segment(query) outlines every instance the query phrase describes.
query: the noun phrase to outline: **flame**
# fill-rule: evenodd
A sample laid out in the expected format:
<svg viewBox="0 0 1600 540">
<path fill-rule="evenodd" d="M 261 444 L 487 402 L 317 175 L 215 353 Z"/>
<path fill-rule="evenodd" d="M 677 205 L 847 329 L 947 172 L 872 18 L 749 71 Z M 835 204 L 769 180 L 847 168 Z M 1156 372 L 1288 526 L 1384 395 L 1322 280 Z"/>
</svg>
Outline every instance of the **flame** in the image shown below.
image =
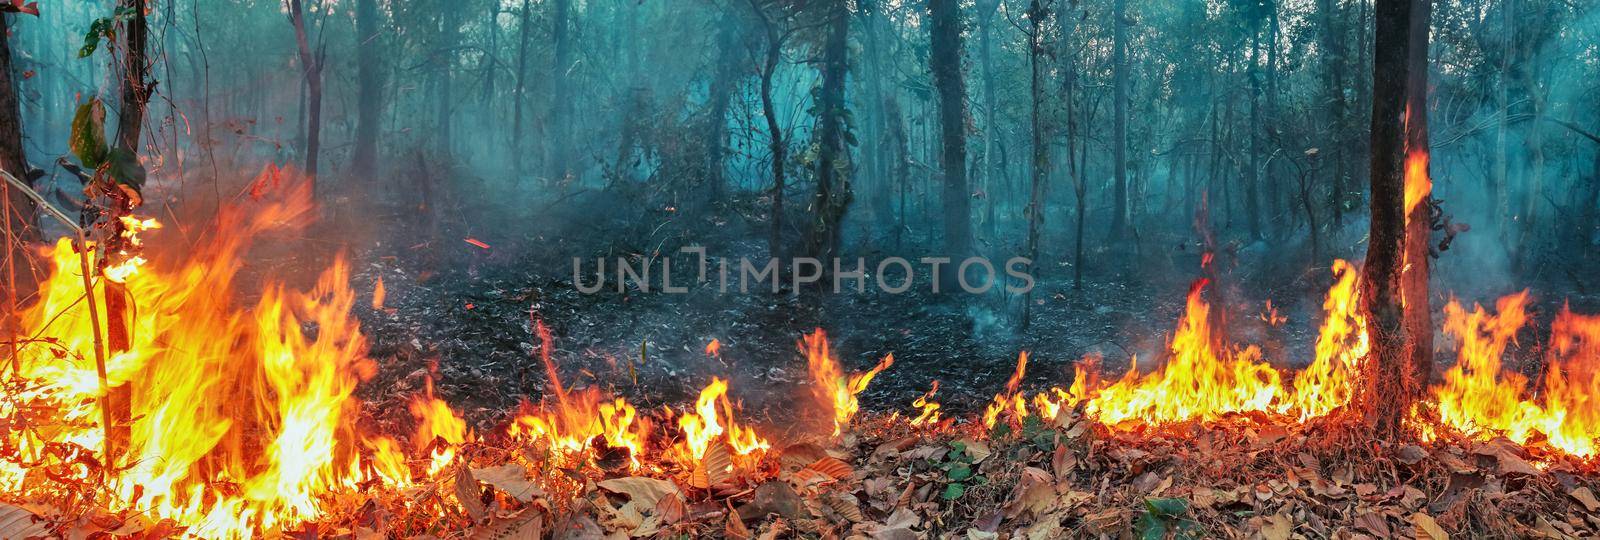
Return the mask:
<svg viewBox="0 0 1600 540">
<path fill-rule="evenodd" d="M 1409 141 L 1403 170 L 1404 178 L 1403 198 L 1406 214 L 1408 219 L 1417 206 L 1431 194 L 1432 182 L 1428 172 L 1430 156 L 1427 148 L 1410 148 Z M 1405 119 L 1408 124 L 1411 120 L 1412 111 L 1408 104 L 1405 113 Z"/>
<path fill-rule="evenodd" d="M 386 299 L 386 291 L 383 279 L 380 276 L 375 283 L 372 295 L 371 308 L 375 311 L 380 311 L 384 309 L 384 303 Z"/>
<path fill-rule="evenodd" d="M 1503 354 L 1527 321 L 1528 291 L 1499 298 L 1493 315 L 1478 304 L 1469 312 L 1453 299 L 1445 308 L 1444 331 L 1459 340 L 1457 364 L 1445 373 L 1443 383 L 1433 389 L 1441 424 L 1459 432 L 1483 438 L 1502 436 L 1521 444 L 1540 437 L 1551 447 L 1575 456 L 1590 457 L 1600 454 L 1600 410 L 1593 398 L 1600 388 L 1600 317 L 1577 315 L 1564 307 L 1552 325 L 1546 371 L 1537 397 L 1531 397 L 1528 377 L 1502 367 Z"/>
<path fill-rule="evenodd" d="M 649 438 L 649 423 L 623 398 L 606 399 L 597 388 L 590 387 L 571 394 L 563 387 L 550 353 L 553 349 L 553 339 L 549 329 L 535 316 L 532 325 L 541 342 L 540 355 L 556 400 L 539 409 L 524 403 L 523 411 L 508 428 L 508 436 L 514 440 L 545 444 L 558 455 L 561 465 L 579 464 L 590 458 L 596 439 L 602 441 L 609 447 L 627 451 L 631 468 L 637 470 L 641 465 L 640 459 Z"/>
<path fill-rule="evenodd" d="M 104 317 L 103 281 L 86 301 L 77 253 L 70 241 L 60 240 L 47 254 L 53 270 L 40 287 L 40 299 L 20 315 L 29 334 L 53 338 L 18 347 L 17 374 L 27 390 L 0 397 L 0 415 L 11 417 L 25 405 L 31 427 L 1 433 L 0 488 L 19 497 L 48 497 L 86 486 L 105 485 L 106 491 L 93 495 L 108 509 L 141 511 L 156 519 L 171 519 L 201 538 L 252 536 L 321 517 L 328 494 L 353 488 L 362 479 L 361 448 L 390 448 L 387 443 L 364 443 L 354 425 L 353 388 L 374 372 L 358 322 L 349 314 L 355 297 L 347 286 L 349 268 L 340 257 L 308 293 L 269 283 L 253 309 L 242 309 L 230 295 L 242 250 L 261 233 L 299 223 L 312 209 L 309 184 L 299 181 L 273 203 L 224 209 L 210 230 L 228 232 L 198 246 L 180 266 L 161 265 L 134 255 L 108 271 L 105 278 L 121 280 L 133 305 L 126 313 L 129 347 L 106 357 L 107 383 L 129 394 L 126 433 L 114 469 L 87 468 L 85 459 L 105 460 L 104 432 L 99 423 L 103 398 L 95 366 L 95 340 L 87 302 L 93 302 Z M 160 226 L 153 219 L 124 219 L 129 248 L 143 244 L 137 234 Z M 51 482 L 20 473 L 21 463 L 58 472 Z M 372 468 L 398 474 L 392 462 Z"/>
<path fill-rule="evenodd" d="M 1325 415 L 1350 403 L 1357 390 L 1356 377 L 1359 372 L 1359 364 L 1371 350 L 1366 321 L 1360 312 L 1359 269 L 1345 260 L 1335 260 L 1331 268 L 1336 281 L 1327 294 L 1323 305 L 1324 318 L 1315 347 L 1315 360 L 1293 379 L 1293 399 L 1287 402 L 1302 420 Z"/>
<path fill-rule="evenodd" d="M 720 357 L 721 343 L 716 339 L 712 339 L 707 345 L 704 350 L 706 355 L 716 357 Z"/>
<path fill-rule="evenodd" d="M 939 381 L 934 379 L 928 391 L 913 401 L 913 407 L 920 409 L 920 414 L 911 421 L 912 426 L 936 426 L 939 422 L 941 404 L 932 400 L 939 390 Z"/>
<path fill-rule="evenodd" d="M 1106 424 L 1115 425 L 1131 421 L 1155 424 L 1178 422 L 1192 419 L 1213 420 L 1227 413 L 1268 410 L 1285 396 L 1279 372 L 1267 364 L 1260 362 L 1260 350 L 1252 345 L 1237 351 L 1223 344 L 1220 336 L 1214 335 L 1209 321 L 1210 307 L 1200 296 L 1206 280 L 1199 280 L 1190 288 L 1185 313 L 1169 345 L 1170 355 L 1168 362 L 1156 372 L 1141 377 L 1136 368 L 1136 359 L 1125 376 L 1089 400 L 1084 410 Z"/>
<path fill-rule="evenodd" d="M 874 377 L 894 363 L 893 354 L 887 355 L 870 370 L 845 376 L 838 361 L 831 352 L 829 343 L 823 330 L 819 328 L 804 337 L 798 345 L 808 362 L 808 367 L 815 385 L 812 390 L 820 400 L 831 407 L 833 414 L 833 436 L 839 436 L 859 409 L 858 395 L 863 392 Z"/>
<path fill-rule="evenodd" d="M 1019 422 L 1028 415 L 1026 400 L 1018 392 L 1022 379 L 1025 374 L 1029 354 L 1025 351 L 1020 354 L 1013 373 L 1006 383 L 1005 392 L 1001 394 L 997 394 L 986 408 L 982 418 L 983 425 L 991 430 L 996 424 L 1000 415 L 1006 411 L 1013 411 L 1013 418 Z"/>
<path fill-rule="evenodd" d="M 436 476 L 455 460 L 458 447 L 469 440 L 470 436 L 465 423 L 446 402 L 434 396 L 432 379 L 428 378 L 424 394 L 413 397 L 409 405 L 409 410 L 418 423 L 414 444 L 422 451 L 432 451 L 427 472 L 428 477 Z"/>
<path fill-rule="evenodd" d="M 728 384 L 726 380 L 714 377 L 711 383 L 701 391 L 693 411 L 684 413 L 679 419 L 679 426 L 684 436 L 683 449 L 689 457 L 697 461 L 703 458 L 712 442 L 725 434 L 725 439 L 736 455 L 743 456 L 766 451 L 772 446 L 753 429 L 739 426 L 734 417 L 735 409 L 727 397 Z"/>
</svg>

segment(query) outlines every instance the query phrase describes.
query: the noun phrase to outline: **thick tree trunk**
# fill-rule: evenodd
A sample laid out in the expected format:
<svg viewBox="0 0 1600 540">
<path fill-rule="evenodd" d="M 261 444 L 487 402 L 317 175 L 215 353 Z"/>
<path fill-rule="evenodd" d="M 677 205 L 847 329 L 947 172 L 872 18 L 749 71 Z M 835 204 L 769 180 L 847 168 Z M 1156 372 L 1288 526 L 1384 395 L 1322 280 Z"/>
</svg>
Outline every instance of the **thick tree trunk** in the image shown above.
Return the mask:
<svg viewBox="0 0 1600 540">
<path fill-rule="evenodd" d="M 1064 8 L 1058 11 L 1057 20 L 1060 30 L 1059 58 L 1062 62 L 1062 86 L 1061 91 L 1066 127 L 1065 139 L 1066 175 L 1073 186 L 1076 204 L 1075 210 L 1074 289 L 1082 289 L 1083 257 L 1083 244 L 1086 207 L 1087 180 L 1078 173 L 1079 162 L 1076 158 L 1075 148 L 1078 143 L 1076 97 L 1078 74 L 1077 49 L 1073 38 L 1076 34 L 1078 17 L 1074 16 L 1077 10 Z M 1067 4 L 1074 7 L 1078 4 Z"/>
<path fill-rule="evenodd" d="M 998 104 L 996 93 L 997 82 L 993 50 L 994 19 L 998 12 L 999 1 L 985 0 L 977 3 L 979 32 L 979 52 L 982 71 L 983 109 L 984 120 L 983 129 L 983 150 L 981 166 L 976 168 L 980 175 L 978 183 L 984 194 L 983 198 L 984 210 L 982 221 L 985 240 L 991 242 L 997 239 L 995 204 L 997 198 L 996 177 L 1004 177 L 1003 165 L 996 155 L 999 131 L 996 119 Z"/>
<path fill-rule="evenodd" d="M 1428 0 L 1378 0 L 1375 9 L 1370 177 L 1371 185 L 1371 227 L 1362 288 L 1362 303 L 1371 335 L 1372 349 L 1365 376 L 1367 383 L 1361 402 L 1366 420 L 1382 435 L 1397 435 L 1403 428 L 1403 419 L 1427 383 L 1425 375 L 1431 361 L 1431 329 L 1417 326 L 1428 317 L 1427 270 L 1426 263 L 1426 204 L 1417 203 L 1410 211 L 1414 217 L 1424 217 L 1407 224 L 1406 165 L 1408 151 L 1419 153 L 1426 160 L 1426 135 L 1424 97 L 1413 91 L 1425 89 Z M 1409 231 L 1423 233 L 1420 245 Z M 1412 103 L 1417 106 L 1407 114 L 1407 109 Z"/>
<path fill-rule="evenodd" d="M 38 210 L 31 199 L 5 181 L 0 181 L 0 218 L 3 222 L 4 251 L 0 255 L 4 257 L 0 287 L 0 310 L 0 339 L 11 344 L 4 350 L 9 362 L 15 359 L 15 337 L 21 333 L 17 319 L 19 299 L 35 288 L 29 256 L 29 244 L 39 239 L 38 222 Z M 21 114 L 13 73 L 12 56 L 9 39 L 12 16 L 0 16 L 5 26 L 0 28 L 0 167 L 21 181 L 28 182 L 27 167 L 22 139 Z"/>
<path fill-rule="evenodd" d="M 941 166 L 944 179 L 943 199 L 944 213 L 945 255 L 955 259 L 965 258 L 971 252 L 970 197 L 966 174 L 966 94 L 961 63 L 961 27 L 958 0 L 929 0 L 930 66 L 939 103 L 939 121 L 941 140 Z"/>
<path fill-rule="evenodd" d="M 381 69 L 379 51 L 377 0 L 358 0 L 356 9 L 357 23 L 358 89 L 357 120 L 352 166 L 354 172 L 361 175 L 368 175 L 372 173 L 378 157 L 377 142 L 382 104 Z"/>
<path fill-rule="evenodd" d="M 1128 237 L 1128 182 L 1127 159 L 1128 85 L 1126 0 L 1113 0 L 1112 22 L 1113 32 L 1112 57 L 1113 71 L 1113 146 L 1112 153 L 1114 177 L 1113 209 L 1114 213 L 1110 227 L 1110 239 L 1119 240 Z"/>
<path fill-rule="evenodd" d="M 840 248 L 842 219 L 853 197 L 849 180 L 851 165 L 845 140 L 847 128 L 846 79 L 848 72 L 848 46 L 849 10 L 844 0 L 837 0 L 837 8 L 829 11 L 830 19 L 822 51 L 822 79 L 817 101 L 819 112 L 817 135 L 818 151 L 815 172 L 817 187 L 813 205 L 814 217 L 806 241 L 804 253 L 810 257 L 826 259 L 836 256 Z"/>
</svg>

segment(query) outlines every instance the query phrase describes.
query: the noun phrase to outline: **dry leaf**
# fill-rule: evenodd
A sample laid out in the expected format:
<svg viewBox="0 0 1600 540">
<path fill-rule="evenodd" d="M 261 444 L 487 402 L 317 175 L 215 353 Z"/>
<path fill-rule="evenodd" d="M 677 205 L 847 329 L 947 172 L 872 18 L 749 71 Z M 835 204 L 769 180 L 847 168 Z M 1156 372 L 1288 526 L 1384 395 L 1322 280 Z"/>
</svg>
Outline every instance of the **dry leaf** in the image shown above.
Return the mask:
<svg viewBox="0 0 1600 540">
<path fill-rule="evenodd" d="M 50 531 L 33 512 L 18 506 L 0 503 L 0 538 L 7 539 L 21 539 L 33 537 L 47 538 L 52 536 Z"/>
<path fill-rule="evenodd" d="M 801 443 L 786 447 L 779 453 L 779 462 L 785 470 L 793 470 L 802 468 L 822 458 L 827 457 L 827 453 L 818 446 L 807 443 Z"/>
<path fill-rule="evenodd" d="M 972 457 L 974 465 L 980 463 L 993 453 L 985 443 L 969 437 L 956 441 L 965 446 L 966 453 Z"/>
<path fill-rule="evenodd" d="M 836 458 L 830 457 L 824 457 L 810 464 L 806 468 L 825 474 L 837 480 L 844 480 L 849 478 L 854 472 L 851 466 Z"/>
<path fill-rule="evenodd" d="M 663 497 L 670 495 L 681 496 L 682 494 L 678 487 L 670 481 L 640 476 L 610 479 L 599 482 L 597 486 L 607 491 L 628 496 L 630 501 L 636 503 L 639 508 L 655 508 Z"/>
<path fill-rule="evenodd" d="M 1270 540 L 1288 540 L 1292 534 L 1293 524 L 1289 517 L 1280 513 L 1263 519 L 1260 532 L 1265 539 Z"/>
<path fill-rule="evenodd" d="M 472 471 L 465 467 L 457 468 L 454 480 L 454 487 L 453 492 L 458 502 L 474 523 L 481 522 L 487 515 L 487 508 L 482 499 L 483 491 L 478 481 L 474 476 Z"/>
<path fill-rule="evenodd" d="M 753 535 L 743 522 L 737 510 L 730 510 L 725 527 L 725 537 L 731 540 L 748 540 Z"/>
<path fill-rule="evenodd" d="M 1597 500 L 1595 496 L 1589 488 L 1580 486 L 1569 493 L 1571 497 L 1579 502 L 1590 512 L 1595 512 L 1600 506 L 1600 500 Z"/>
<path fill-rule="evenodd" d="M 527 478 L 524 468 L 518 464 L 512 463 L 501 466 L 471 469 L 471 475 L 480 482 L 488 484 L 506 495 L 524 503 L 528 503 L 544 495 L 542 490 Z"/>
<path fill-rule="evenodd" d="M 536 540 L 542 538 L 543 534 L 544 516 L 537 508 L 529 508 L 518 514 L 508 518 L 496 519 L 474 531 L 468 540 Z"/>
<path fill-rule="evenodd" d="M 1434 518 L 1424 513 L 1419 512 L 1411 515 L 1410 519 L 1415 529 L 1414 534 L 1418 540 L 1448 540 L 1449 536 L 1437 523 Z"/>
</svg>

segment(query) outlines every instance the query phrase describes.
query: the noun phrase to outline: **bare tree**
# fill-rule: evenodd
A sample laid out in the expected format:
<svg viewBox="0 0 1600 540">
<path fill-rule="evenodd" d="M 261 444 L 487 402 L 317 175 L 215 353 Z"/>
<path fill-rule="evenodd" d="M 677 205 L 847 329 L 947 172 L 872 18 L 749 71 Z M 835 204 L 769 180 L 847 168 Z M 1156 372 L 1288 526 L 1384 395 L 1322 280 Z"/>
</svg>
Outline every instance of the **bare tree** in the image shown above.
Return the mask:
<svg viewBox="0 0 1600 540">
<path fill-rule="evenodd" d="M 961 19 L 957 0 L 928 0 L 930 40 L 929 61 L 939 105 L 939 123 L 941 138 L 941 164 L 943 179 L 944 239 L 947 255 L 954 258 L 967 256 L 971 249 L 970 199 L 966 171 L 966 92 L 961 63 Z"/>
</svg>

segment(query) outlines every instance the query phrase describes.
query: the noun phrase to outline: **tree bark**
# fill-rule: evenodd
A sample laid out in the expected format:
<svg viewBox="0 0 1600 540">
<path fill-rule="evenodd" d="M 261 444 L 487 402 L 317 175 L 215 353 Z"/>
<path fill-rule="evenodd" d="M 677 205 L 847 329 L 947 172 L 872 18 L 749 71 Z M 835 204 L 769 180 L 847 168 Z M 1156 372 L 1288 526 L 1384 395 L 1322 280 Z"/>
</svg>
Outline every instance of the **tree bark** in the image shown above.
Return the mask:
<svg viewBox="0 0 1600 540">
<path fill-rule="evenodd" d="M 1040 0 L 1031 0 L 1028 11 L 1029 29 L 1030 105 L 1030 125 L 1032 136 L 1031 186 L 1027 215 L 1028 225 L 1026 243 L 1026 251 L 1030 261 L 1034 261 L 1029 267 L 1035 271 L 1034 279 L 1040 279 L 1036 271 L 1044 265 L 1038 264 L 1040 230 L 1043 224 L 1047 172 L 1049 168 L 1049 148 L 1043 111 L 1045 96 L 1042 80 L 1043 22 L 1048 15 Z M 1030 288 L 1023 296 L 1023 307 L 1019 327 L 1026 330 L 1030 322 L 1033 294 Z"/>
<path fill-rule="evenodd" d="M 322 94 L 322 52 L 313 50 L 308 34 L 307 24 L 302 0 L 285 0 L 288 2 L 290 21 L 294 29 L 307 95 L 307 119 L 304 164 L 305 172 L 312 183 L 312 189 L 314 194 L 320 149 L 321 108 Z"/>
<path fill-rule="evenodd" d="M 970 254 L 971 246 L 970 202 L 966 171 L 966 94 L 961 63 L 961 25 L 958 0 L 929 0 L 930 66 L 939 103 L 939 121 L 941 140 L 941 165 L 944 182 L 943 194 L 945 247 L 949 258 L 960 259 Z"/>
<path fill-rule="evenodd" d="M 708 186 L 712 202 L 720 199 L 724 189 L 724 169 L 728 135 L 727 116 L 733 94 L 738 85 L 737 75 L 738 69 L 736 46 L 738 19 L 729 11 L 722 18 L 716 41 L 718 49 L 716 64 L 713 68 L 714 76 L 710 86 L 706 120 L 705 157 L 705 182 Z"/>
<path fill-rule="evenodd" d="M 1113 214 L 1109 237 L 1113 240 L 1119 240 L 1128 237 L 1128 176 L 1126 151 L 1127 147 L 1128 97 L 1126 0 L 1113 0 L 1112 22 L 1113 32 L 1112 57 L 1113 71 L 1113 146 L 1112 153 L 1114 177 Z"/>
<path fill-rule="evenodd" d="M 773 93 L 773 78 L 782 54 L 782 37 L 776 26 L 758 0 L 749 0 L 752 9 L 760 21 L 765 34 L 766 47 L 760 70 L 760 96 L 762 111 L 769 137 L 769 149 L 771 156 L 772 191 L 771 220 L 768 249 L 769 257 L 775 259 L 784 256 L 782 240 L 785 182 L 785 165 L 787 158 L 787 146 L 778 118 Z"/>
<path fill-rule="evenodd" d="M 0 218 L 4 224 L 4 259 L 3 272 L 4 286 L 0 317 L 0 338 L 10 343 L 5 351 L 10 362 L 15 360 L 15 339 L 21 332 L 17 318 L 19 299 L 34 289 L 28 245 L 39 239 L 38 222 L 38 210 L 32 200 L 6 182 L 0 180 Z M 0 16 L 4 26 L 0 28 L 0 167 L 23 182 L 29 182 L 25 153 L 22 138 L 22 120 L 13 68 L 10 42 L 11 16 Z"/>
<path fill-rule="evenodd" d="M 519 15 L 519 39 L 513 108 L 513 132 L 509 144 L 513 159 L 513 165 L 516 176 L 520 179 L 524 173 L 523 146 L 524 120 L 524 109 L 526 98 L 526 69 L 530 30 L 531 0 L 523 0 Z"/>
<path fill-rule="evenodd" d="M 1327 124 L 1331 137 L 1327 142 L 1329 161 L 1332 165 L 1330 192 L 1330 203 L 1331 217 L 1335 228 L 1342 224 L 1343 205 L 1346 197 L 1345 130 L 1347 126 L 1345 115 L 1347 106 L 1344 94 L 1344 54 L 1342 29 L 1338 25 L 1337 0 L 1317 0 L 1317 7 L 1320 26 L 1319 47 L 1322 51 L 1321 56 L 1324 98 L 1329 106 Z"/>
<path fill-rule="evenodd" d="M 552 40 L 554 44 L 553 64 L 550 74 L 551 96 L 549 117 L 550 133 L 548 152 L 548 181 L 552 184 L 563 184 L 572 173 L 569 152 L 572 131 L 570 123 L 570 88 L 568 71 L 571 67 L 571 40 L 569 34 L 572 0 L 552 0 Z"/>
<path fill-rule="evenodd" d="M 1428 316 L 1426 263 L 1406 268 L 1406 263 L 1426 262 L 1426 219 L 1412 220 L 1408 227 L 1405 189 L 1407 152 L 1426 152 L 1425 96 L 1417 96 L 1426 83 L 1427 0 L 1377 0 L 1375 7 L 1370 177 L 1371 187 L 1371 226 L 1362 287 L 1362 304 L 1371 334 L 1372 352 L 1366 363 L 1366 385 L 1361 402 L 1365 419 L 1380 435 L 1393 436 L 1401 432 L 1405 415 L 1425 387 L 1427 365 L 1418 365 L 1425 359 L 1431 364 L 1431 329 L 1416 326 Z M 1425 216 L 1426 204 L 1419 204 L 1411 210 L 1412 216 Z M 1424 234 L 1420 246 L 1413 233 L 1419 230 Z M 1408 116 L 1406 109 L 1411 104 L 1417 105 Z M 1421 248 L 1421 259 L 1413 259 Z"/>
<path fill-rule="evenodd" d="M 815 167 L 817 187 L 813 204 L 814 214 L 811 227 L 807 235 L 804 253 L 808 256 L 824 260 L 835 256 L 840 248 L 843 216 L 853 197 L 849 180 L 851 166 L 846 143 L 847 129 L 846 79 L 848 72 L 848 45 L 849 11 L 845 0 L 836 0 L 836 8 L 830 9 L 821 61 L 822 79 L 817 101 L 819 112 L 817 135 L 818 152 Z"/>
<path fill-rule="evenodd" d="M 356 5 L 358 71 L 357 122 L 351 170 L 360 175 L 371 175 L 377 160 L 377 143 L 382 105 L 381 68 L 379 55 L 378 22 L 377 0 L 358 0 Z"/>
<path fill-rule="evenodd" d="M 146 48 L 148 37 L 145 0 L 119 0 L 118 7 L 130 9 L 133 14 L 124 24 L 120 37 L 122 63 L 113 70 L 119 73 L 120 99 L 116 148 L 137 155 L 142 131 L 143 122 L 152 87 L 148 80 Z M 104 299 L 107 320 L 106 346 L 110 357 L 130 348 L 128 295 L 124 287 L 113 280 L 105 280 Z M 106 463 L 115 466 L 130 433 L 126 422 L 130 420 L 132 391 L 130 383 L 109 390 L 104 404 L 114 425 L 107 429 L 110 436 L 105 448 Z M 113 207 L 106 218 L 111 225 L 102 253 L 115 253 L 121 250 L 121 217 L 132 211 L 134 201 L 129 201 L 112 189 Z M 100 261 L 103 269 L 109 261 L 103 256 Z"/>
</svg>

